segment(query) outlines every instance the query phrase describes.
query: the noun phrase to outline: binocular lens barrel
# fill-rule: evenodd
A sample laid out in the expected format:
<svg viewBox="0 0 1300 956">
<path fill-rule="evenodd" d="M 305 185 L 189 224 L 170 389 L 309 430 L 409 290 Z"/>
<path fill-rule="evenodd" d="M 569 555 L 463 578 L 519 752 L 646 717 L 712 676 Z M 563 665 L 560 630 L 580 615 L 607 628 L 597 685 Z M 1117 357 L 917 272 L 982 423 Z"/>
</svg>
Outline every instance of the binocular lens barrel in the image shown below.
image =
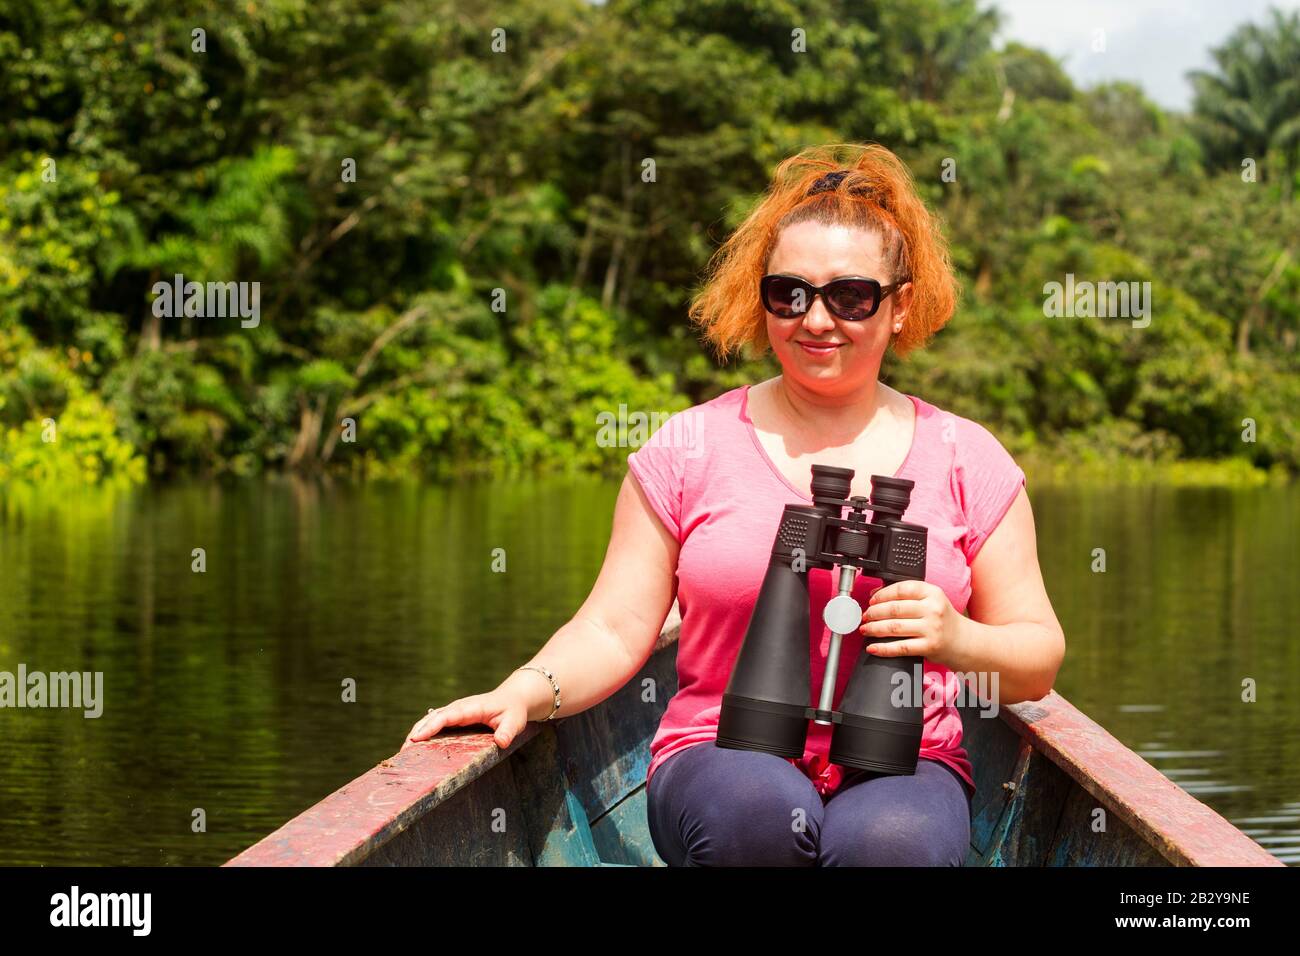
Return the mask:
<svg viewBox="0 0 1300 956">
<path fill-rule="evenodd" d="M 887 582 L 925 576 L 926 528 L 901 521 L 915 483 L 909 480 L 872 475 L 871 525 L 863 519 L 867 499 L 849 499 L 854 470 L 813 464 L 811 487 L 814 503 L 786 505 L 771 556 L 744 640 L 722 699 L 716 743 L 719 747 L 760 751 L 794 759 L 803 755 L 809 717 L 825 724 L 827 713 L 811 705 L 809 568 L 851 567 Z M 915 774 L 923 723 L 923 711 L 912 692 L 896 702 L 897 676 L 905 673 L 904 689 L 920 669 L 922 657 L 876 658 L 864 652 L 854 667 L 837 710 L 830 712 L 834 725 L 829 753 L 831 763 L 889 774 Z M 846 505 L 852 509 L 849 520 L 842 517 Z"/>
<path fill-rule="evenodd" d="M 795 759 L 803 755 L 808 727 L 805 712 L 811 696 L 810 651 L 807 639 L 810 613 L 807 573 L 793 570 L 790 558 L 775 553 L 770 561 L 751 619 L 724 695 L 718 724 L 717 745 L 729 749 L 757 750 Z"/>
</svg>

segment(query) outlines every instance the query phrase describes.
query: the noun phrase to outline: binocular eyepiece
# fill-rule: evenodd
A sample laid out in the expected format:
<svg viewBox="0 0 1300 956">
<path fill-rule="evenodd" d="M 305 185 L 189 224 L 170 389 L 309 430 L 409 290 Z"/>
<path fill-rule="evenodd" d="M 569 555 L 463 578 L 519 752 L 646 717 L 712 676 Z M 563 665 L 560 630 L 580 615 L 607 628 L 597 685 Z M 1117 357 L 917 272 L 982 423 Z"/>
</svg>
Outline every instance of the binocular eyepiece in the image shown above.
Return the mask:
<svg viewBox="0 0 1300 956">
<path fill-rule="evenodd" d="M 850 497 L 853 469 L 812 465 L 812 504 L 786 505 L 760 592 L 723 698 L 716 744 L 720 747 L 761 751 L 796 759 L 804 753 L 808 719 L 833 727 L 829 761 L 845 766 L 887 774 L 914 774 L 919 754 L 923 711 L 909 685 L 921 656 L 878 658 L 863 652 L 855 665 L 838 710 L 832 708 L 842 638 L 860 627 L 863 611 L 850 594 L 858 572 L 880 578 L 884 583 L 925 577 L 927 529 L 902 521 L 914 484 L 911 480 L 872 475 L 871 498 Z M 822 619 L 832 634 L 825 674 L 817 706 L 811 706 L 808 570 L 838 568 L 836 596 L 827 603 Z M 903 676 L 903 702 L 895 702 L 899 674 Z"/>
<path fill-rule="evenodd" d="M 821 508 L 826 513 L 834 517 L 838 517 L 849 497 L 852 479 L 855 473 L 852 469 L 831 466 L 813 465 L 811 487 L 814 506 Z"/>
<path fill-rule="evenodd" d="M 814 505 L 832 517 L 838 517 L 845 505 L 852 506 L 849 494 L 855 470 L 836 466 L 813 465 L 811 486 Z M 868 506 L 873 512 L 877 523 L 883 520 L 899 521 L 910 502 L 910 495 L 915 483 L 909 480 L 872 475 L 872 490 L 868 505 L 864 505 L 869 499 L 857 498 L 865 507 L 853 509 L 861 512 Z"/>
</svg>

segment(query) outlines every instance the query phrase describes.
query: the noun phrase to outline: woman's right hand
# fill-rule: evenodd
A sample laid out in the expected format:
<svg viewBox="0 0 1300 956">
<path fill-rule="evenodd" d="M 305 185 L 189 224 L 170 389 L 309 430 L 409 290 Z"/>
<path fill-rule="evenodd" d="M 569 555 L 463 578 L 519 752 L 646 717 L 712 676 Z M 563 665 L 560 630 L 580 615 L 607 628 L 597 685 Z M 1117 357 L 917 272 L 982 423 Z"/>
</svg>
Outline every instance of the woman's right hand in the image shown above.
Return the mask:
<svg viewBox="0 0 1300 956">
<path fill-rule="evenodd" d="M 415 724 L 402 746 L 403 750 L 436 736 L 445 727 L 479 724 L 485 724 L 493 728 L 495 741 L 500 748 L 506 749 L 515 737 L 527 724 L 528 702 L 519 694 L 498 688 L 490 692 L 459 699 L 431 711 Z"/>
</svg>

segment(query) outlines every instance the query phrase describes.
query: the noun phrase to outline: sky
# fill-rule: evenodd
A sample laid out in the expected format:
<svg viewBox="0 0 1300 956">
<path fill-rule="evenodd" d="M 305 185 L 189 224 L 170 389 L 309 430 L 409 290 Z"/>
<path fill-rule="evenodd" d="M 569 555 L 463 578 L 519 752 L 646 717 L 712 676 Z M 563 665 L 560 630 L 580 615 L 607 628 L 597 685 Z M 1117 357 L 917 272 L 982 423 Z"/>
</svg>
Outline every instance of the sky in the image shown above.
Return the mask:
<svg viewBox="0 0 1300 956">
<path fill-rule="evenodd" d="M 1270 5 L 1286 11 L 1300 9 L 1300 0 L 982 0 L 981 7 L 995 6 L 1004 16 L 1000 40 L 1014 40 L 1043 50 L 1055 56 L 1078 86 L 1087 87 L 1104 80 L 1125 79 L 1141 84 L 1148 98 L 1167 109 L 1190 110 L 1192 91 L 1185 72 L 1212 66 L 1209 49 L 1220 44 L 1243 22 L 1263 23 Z M 1104 31 L 1105 52 L 1093 52 L 1094 36 L 1097 30 Z"/>
</svg>

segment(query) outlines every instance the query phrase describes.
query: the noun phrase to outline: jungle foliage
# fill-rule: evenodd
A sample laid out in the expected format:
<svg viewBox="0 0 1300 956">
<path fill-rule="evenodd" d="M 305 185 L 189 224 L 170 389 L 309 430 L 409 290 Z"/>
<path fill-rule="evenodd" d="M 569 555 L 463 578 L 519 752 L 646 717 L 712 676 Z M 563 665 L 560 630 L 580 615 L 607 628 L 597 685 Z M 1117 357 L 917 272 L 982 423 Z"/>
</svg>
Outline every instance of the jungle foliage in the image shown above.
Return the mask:
<svg viewBox="0 0 1300 956">
<path fill-rule="evenodd" d="M 0 477 L 101 479 L 171 473 L 340 468 L 387 474 L 618 468 L 628 449 L 597 443 L 597 416 L 620 408 L 671 412 L 774 369 L 764 359 L 719 367 L 683 319 L 707 257 L 760 193 L 777 161 L 811 143 L 877 141 L 899 151 L 946 222 L 965 292 L 957 316 L 928 349 L 886 367 L 887 382 L 989 425 L 1014 452 L 1068 461 L 1234 459 L 1243 467 L 1300 470 L 1300 205 L 1300 13 L 1242 27 L 1198 78 L 1192 115 L 1170 115 L 1121 82 L 1081 92 L 1047 54 L 994 40 L 998 17 L 970 0 L 523 0 L 468 5 L 440 0 L 258 0 L 244 4 L 111 0 L 0 0 Z M 1152 321 L 1044 317 L 1044 285 L 1066 277 L 1152 283 Z M 192 280 L 259 282 L 261 321 L 154 315 L 152 287 L 179 273 Z M 644 159 L 654 159 L 655 182 L 642 180 Z"/>
</svg>

